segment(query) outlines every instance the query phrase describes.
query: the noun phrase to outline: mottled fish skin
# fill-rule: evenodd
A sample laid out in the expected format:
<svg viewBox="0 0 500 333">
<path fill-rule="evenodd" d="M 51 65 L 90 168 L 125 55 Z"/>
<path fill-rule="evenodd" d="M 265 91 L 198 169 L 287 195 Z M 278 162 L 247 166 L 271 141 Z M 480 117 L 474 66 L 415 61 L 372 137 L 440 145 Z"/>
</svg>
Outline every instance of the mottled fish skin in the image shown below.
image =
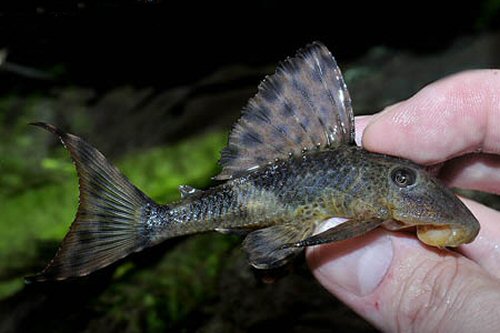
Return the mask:
<svg viewBox="0 0 500 333">
<path fill-rule="evenodd" d="M 438 182 L 421 167 L 409 161 L 389 156 L 371 153 L 354 146 L 342 146 L 336 149 L 308 153 L 301 157 L 273 163 L 262 169 L 205 191 L 197 193 L 186 200 L 176 203 L 158 207 L 162 214 L 150 220 L 149 236 L 157 242 L 176 236 L 219 229 L 234 229 L 251 230 L 270 226 L 289 221 L 301 224 L 308 215 L 312 224 L 309 231 L 312 233 L 316 225 L 332 217 L 375 219 L 382 221 L 393 219 L 405 222 L 400 227 L 426 224 L 433 225 L 461 224 L 466 229 L 470 229 L 471 214 L 460 201 L 456 200 L 454 194 Z M 416 177 L 417 191 L 408 191 L 407 195 L 402 195 L 402 190 L 390 179 L 391 172 L 399 167 L 414 170 Z M 474 225 L 469 233 L 472 238 L 478 231 Z"/>
<path fill-rule="evenodd" d="M 369 158 L 372 154 L 356 147 L 342 147 L 335 150 L 307 154 L 301 157 L 271 164 L 257 171 L 202 192 L 178 203 L 162 206 L 164 217 L 155 223 L 156 228 L 151 230 L 155 238 L 162 239 L 170 237 L 174 234 L 179 235 L 217 229 L 245 228 L 254 229 L 274 225 L 281 221 L 298 219 L 306 212 L 320 214 L 322 220 L 334 216 L 349 218 L 360 213 L 360 208 L 375 198 L 380 198 L 386 195 L 382 188 L 368 184 L 380 175 L 379 170 L 382 166 L 372 162 Z M 388 210 L 380 204 L 376 213 L 382 219 L 389 218 Z M 379 183 L 386 180 L 384 175 L 383 179 L 377 179 Z M 353 162 L 357 162 L 359 166 L 353 166 Z"/>
<path fill-rule="evenodd" d="M 222 172 L 214 178 L 226 181 L 202 192 L 184 184 L 180 186 L 181 200 L 167 205 L 158 205 L 138 189 L 95 148 L 82 139 L 45 123 L 33 124 L 54 133 L 67 148 L 75 164 L 80 182 L 80 202 L 75 220 L 55 256 L 44 270 L 29 281 L 59 280 L 87 275 L 132 253 L 174 237 L 208 231 L 247 233 L 243 243 L 250 264 L 259 269 L 275 268 L 286 264 L 306 246 L 339 241 L 362 235 L 380 226 L 393 230 L 416 226 L 418 238 L 426 244 L 438 247 L 453 247 L 473 241 L 479 231 L 479 222 L 455 195 L 421 167 L 404 159 L 367 152 L 354 144 L 354 120 L 349 93 L 336 62 L 324 45 L 316 41 L 278 67 L 276 73 L 264 80 L 255 97 L 251 99 L 230 135 L 228 145 L 221 154 Z M 347 218 L 346 222 L 315 235 L 318 225 L 332 217 Z"/>
</svg>

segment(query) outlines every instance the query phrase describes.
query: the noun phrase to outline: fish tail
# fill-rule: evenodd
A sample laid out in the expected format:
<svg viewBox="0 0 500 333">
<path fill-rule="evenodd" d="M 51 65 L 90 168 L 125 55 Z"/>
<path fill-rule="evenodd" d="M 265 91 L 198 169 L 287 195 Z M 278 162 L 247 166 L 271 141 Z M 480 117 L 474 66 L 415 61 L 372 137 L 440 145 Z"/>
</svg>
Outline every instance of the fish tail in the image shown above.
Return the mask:
<svg viewBox="0 0 500 333">
<path fill-rule="evenodd" d="M 26 283 L 50 280 L 60 280 L 87 275 L 147 246 L 151 245 L 145 226 L 148 212 L 157 205 L 136 187 L 96 149 L 79 137 L 64 132 L 52 125 L 45 123 L 40 122 L 31 124 L 46 129 L 57 136 L 70 153 L 76 167 L 79 179 L 80 198 L 78 210 L 74 221 L 56 254 L 44 270 L 35 276 L 26 278 Z"/>
</svg>

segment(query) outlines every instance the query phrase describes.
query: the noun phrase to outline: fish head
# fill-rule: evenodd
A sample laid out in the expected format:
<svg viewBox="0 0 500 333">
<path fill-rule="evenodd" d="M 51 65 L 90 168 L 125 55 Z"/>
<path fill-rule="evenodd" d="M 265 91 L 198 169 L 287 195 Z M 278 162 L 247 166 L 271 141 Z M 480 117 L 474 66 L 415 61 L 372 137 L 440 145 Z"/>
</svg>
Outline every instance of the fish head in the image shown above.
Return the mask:
<svg viewBox="0 0 500 333">
<path fill-rule="evenodd" d="M 386 167 L 387 195 L 387 207 L 393 220 L 389 225 L 388 229 L 398 229 L 415 226 L 418 238 L 425 244 L 438 247 L 453 247 L 472 242 L 478 234 L 480 226 L 478 221 L 465 205 L 458 198 L 453 192 L 423 168 L 408 161 L 396 159 Z"/>
</svg>

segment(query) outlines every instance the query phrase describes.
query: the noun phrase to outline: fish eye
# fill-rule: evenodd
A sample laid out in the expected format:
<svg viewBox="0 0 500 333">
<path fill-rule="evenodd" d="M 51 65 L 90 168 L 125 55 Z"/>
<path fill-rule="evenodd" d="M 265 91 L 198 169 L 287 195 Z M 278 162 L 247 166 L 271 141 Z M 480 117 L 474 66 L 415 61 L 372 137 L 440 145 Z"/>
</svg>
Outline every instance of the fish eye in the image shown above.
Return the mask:
<svg viewBox="0 0 500 333">
<path fill-rule="evenodd" d="M 392 181 L 399 187 L 404 188 L 410 186 L 414 184 L 416 180 L 416 173 L 412 170 L 408 168 L 397 168 L 392 171 L 391 176 Z"/>
</svg>

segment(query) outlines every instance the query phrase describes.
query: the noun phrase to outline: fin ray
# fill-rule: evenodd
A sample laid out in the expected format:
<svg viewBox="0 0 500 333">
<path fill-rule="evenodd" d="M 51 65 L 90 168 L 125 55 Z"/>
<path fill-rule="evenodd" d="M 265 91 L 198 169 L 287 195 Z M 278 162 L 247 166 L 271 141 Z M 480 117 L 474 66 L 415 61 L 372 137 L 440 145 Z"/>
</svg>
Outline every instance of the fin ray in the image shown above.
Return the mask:
<svg viewBox="0 0 500 333">
<path fill-rule="evenodd" d="M 303 250 L 301 248 L 293 247 L 283 247 L 284 244 L 300 241 L 312 233 L 312 223 L 286 223 L 268 227 L 251 232 L 245 239 L 243 243 L 243 248 L 247 253 L 250 264 L 257 269 L 270 269 L 279 267 L 284 265 Z"/>
<path fill-rule="evenodd" d="M 288 59 L 279 66 L 274 74 L 263 80 L 258 89 L 258 93 L 251 99 L 243 110 L 243 114 L 231 132 L 228 145 L 222 152 L 220 162 L 224 170 L 215 179 L 222 180 L 229 179 L 278 159 L 285 159 L 292 155 L 299 155 L 306 149 L 326 149 L 342 144 L 354 144 L 354 121 L 349 94 L 341 73 L 333 57 L 323 44 L 316 42 L 298 51 L 295 57 Z"/>
<path fill-rule="evenodd" d="M 146 207 L 156 204 L 133 185 L 96 149 L 77 136 L 63 132 L 52 125 L 44 123 L 34 123 L 33 125 L 41 127 L 57 135 L 69 152 L 76 167 L 79 178 L 80 198 L 78 210 L 75 219 L 55 256 L 41 273 L 26 279 L 30 281 L 61 280 L 68 278 L 81 276 L 89 274 L 149 245 L 149 240 L 144 231 L 143 221 Z"/>
<path fill-rule="evenodd" d="M 301 241 L 294 243 L 285 244 L 283 248 L 312 246 L 327 243 L 340 241 L 360 236 L 376 228 L 382 224 L 384 220 L 377 219 L 373 219 L 365 221 L 361 221 L 352 219 L 344 222 L 336 226 Z"/>
</svg>

